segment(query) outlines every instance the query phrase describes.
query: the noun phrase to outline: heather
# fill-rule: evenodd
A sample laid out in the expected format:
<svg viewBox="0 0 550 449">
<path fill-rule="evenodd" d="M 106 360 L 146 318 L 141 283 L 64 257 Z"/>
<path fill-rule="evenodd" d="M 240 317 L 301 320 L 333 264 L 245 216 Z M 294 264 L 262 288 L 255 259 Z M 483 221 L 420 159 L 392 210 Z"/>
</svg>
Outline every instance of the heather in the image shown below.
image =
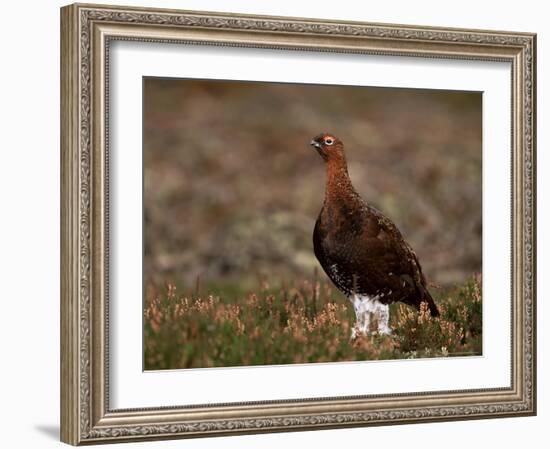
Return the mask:
<svg viewBox="0 0 550 449">
<path fill-rule="evenodd" d="M 481 289 L 479 277 L 473 277 L 463 284 L 444 290 L 433 290 L 441 315 L 438 319 L 431 317 L 426 306 L 419 311 L 403 304 L 392 304 L 390 325 L 393 329 L 391 336 L 371 334 L 350 341 L 351 327 L 355 321 L 353 307 L 331 285 L 314 278 L 286 285 L 271 286 L 264 282 L 254 291 L 224 296 L 196 290 L 180 291 L 172 283 L 158 289 L 149 287 L 144 306 L 144 369 L 159 369 L 224 367 L 250 365 L 269 365 L 320 362 L 358 361 L 482 355 L 482 324 Z"/>
</svg>

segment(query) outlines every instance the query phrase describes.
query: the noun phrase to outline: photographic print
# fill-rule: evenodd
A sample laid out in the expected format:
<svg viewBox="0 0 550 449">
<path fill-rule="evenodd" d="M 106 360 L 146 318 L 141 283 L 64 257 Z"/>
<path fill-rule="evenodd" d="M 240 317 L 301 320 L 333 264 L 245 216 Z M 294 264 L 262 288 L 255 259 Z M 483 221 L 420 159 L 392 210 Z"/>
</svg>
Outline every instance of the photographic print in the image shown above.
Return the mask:
<svg viewBox="0 0 550 449">
<path fill-rule="evenodd" d="M 248 366 L 482 355 L 482 92 L 148 77 L 143 79 L 143 183 L 144 197 L 143 280 L 143 337 L 145 370 Z"/>
</svg>

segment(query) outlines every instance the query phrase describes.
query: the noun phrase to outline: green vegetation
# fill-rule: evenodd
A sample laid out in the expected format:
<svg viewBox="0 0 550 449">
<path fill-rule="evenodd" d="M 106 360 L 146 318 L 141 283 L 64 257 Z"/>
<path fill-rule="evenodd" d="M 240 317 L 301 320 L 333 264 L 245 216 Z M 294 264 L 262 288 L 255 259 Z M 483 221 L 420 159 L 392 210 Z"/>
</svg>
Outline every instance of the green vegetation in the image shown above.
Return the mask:
<svg viewBox="0 0 550 449">
<path fill-rule="evenodd" d="M 161 289 L 148 288 L 144 307 L 144 349 L 145 369 L 165 369 L 326 362 L 358 360 L 374 360 L 471 355 L 481 355 L 482 309 L 480 278 L 474 277 L 464 284 L 444 291 L 431 288 L 441 313 L 441 318 L 432 318 L 426 308 L 419 311 L 401 304 L 391 305 L 391 325 L 393 332 L 391 336 L 371 335 L 350 341 L 351 328 L 355 320 L 353 309 L 345 299 L 328 284 L 323 284 L 315 278 L 311 281 L 306 280 L 274 288 L 264 283 L 254 292 L 240 292 L 234 285 L 229 293 L 220 294 L 223 288 L 209 287 L 203 289 L 216 294 L 199 294 L 200 285 L 195 286 L 194 293 L 179 294 L 177 288 L 170 284 Z"/>
</svg>

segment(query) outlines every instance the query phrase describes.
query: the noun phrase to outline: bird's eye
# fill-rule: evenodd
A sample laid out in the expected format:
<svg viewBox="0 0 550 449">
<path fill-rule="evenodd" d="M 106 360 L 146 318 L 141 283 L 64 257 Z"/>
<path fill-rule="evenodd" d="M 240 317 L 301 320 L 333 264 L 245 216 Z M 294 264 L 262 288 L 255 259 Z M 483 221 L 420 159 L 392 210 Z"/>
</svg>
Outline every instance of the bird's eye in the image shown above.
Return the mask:
<svg viewBox="0 0 550 449">
<path fill-rule="evenodd" d="M 328 139 L 324 139 L 326 140 L 324 141 L 326 145 L 332 145 L 334 142 L 334 140 L 330 138 L 326 138 Z"/>
</svg>

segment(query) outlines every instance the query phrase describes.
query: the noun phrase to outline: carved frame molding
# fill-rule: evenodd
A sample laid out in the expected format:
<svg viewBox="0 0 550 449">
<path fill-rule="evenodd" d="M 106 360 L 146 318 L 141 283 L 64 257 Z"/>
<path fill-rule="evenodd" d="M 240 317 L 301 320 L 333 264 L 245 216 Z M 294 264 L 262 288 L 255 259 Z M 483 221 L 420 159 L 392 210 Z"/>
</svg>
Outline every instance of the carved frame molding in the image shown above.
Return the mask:
<svg viewBox="0 0 550 449">
<path fill-rule="evenodd" d="M 535 34 L 335 21 L 75 4 L 61 9 L 61 172 L 62 193 L 61 302 L 61 435 L 64 442 L 76 444 L 298 430 L 527 415 L 536 414 L 536 346 L 535 311 L 536 241 L 535 131 L 536 38 Z M 113 39 L 309 51 L 324 51 L 440 58 L 507 61 L 512 65 L 512 228 L 512 380 L 510 389 L 476 390 L 342 398 L 307 398 L 294 400 L 134 410 L 110 410 L 108 376 L 108 130 L 108 88 L 109 46 Z"/>
</svg>

